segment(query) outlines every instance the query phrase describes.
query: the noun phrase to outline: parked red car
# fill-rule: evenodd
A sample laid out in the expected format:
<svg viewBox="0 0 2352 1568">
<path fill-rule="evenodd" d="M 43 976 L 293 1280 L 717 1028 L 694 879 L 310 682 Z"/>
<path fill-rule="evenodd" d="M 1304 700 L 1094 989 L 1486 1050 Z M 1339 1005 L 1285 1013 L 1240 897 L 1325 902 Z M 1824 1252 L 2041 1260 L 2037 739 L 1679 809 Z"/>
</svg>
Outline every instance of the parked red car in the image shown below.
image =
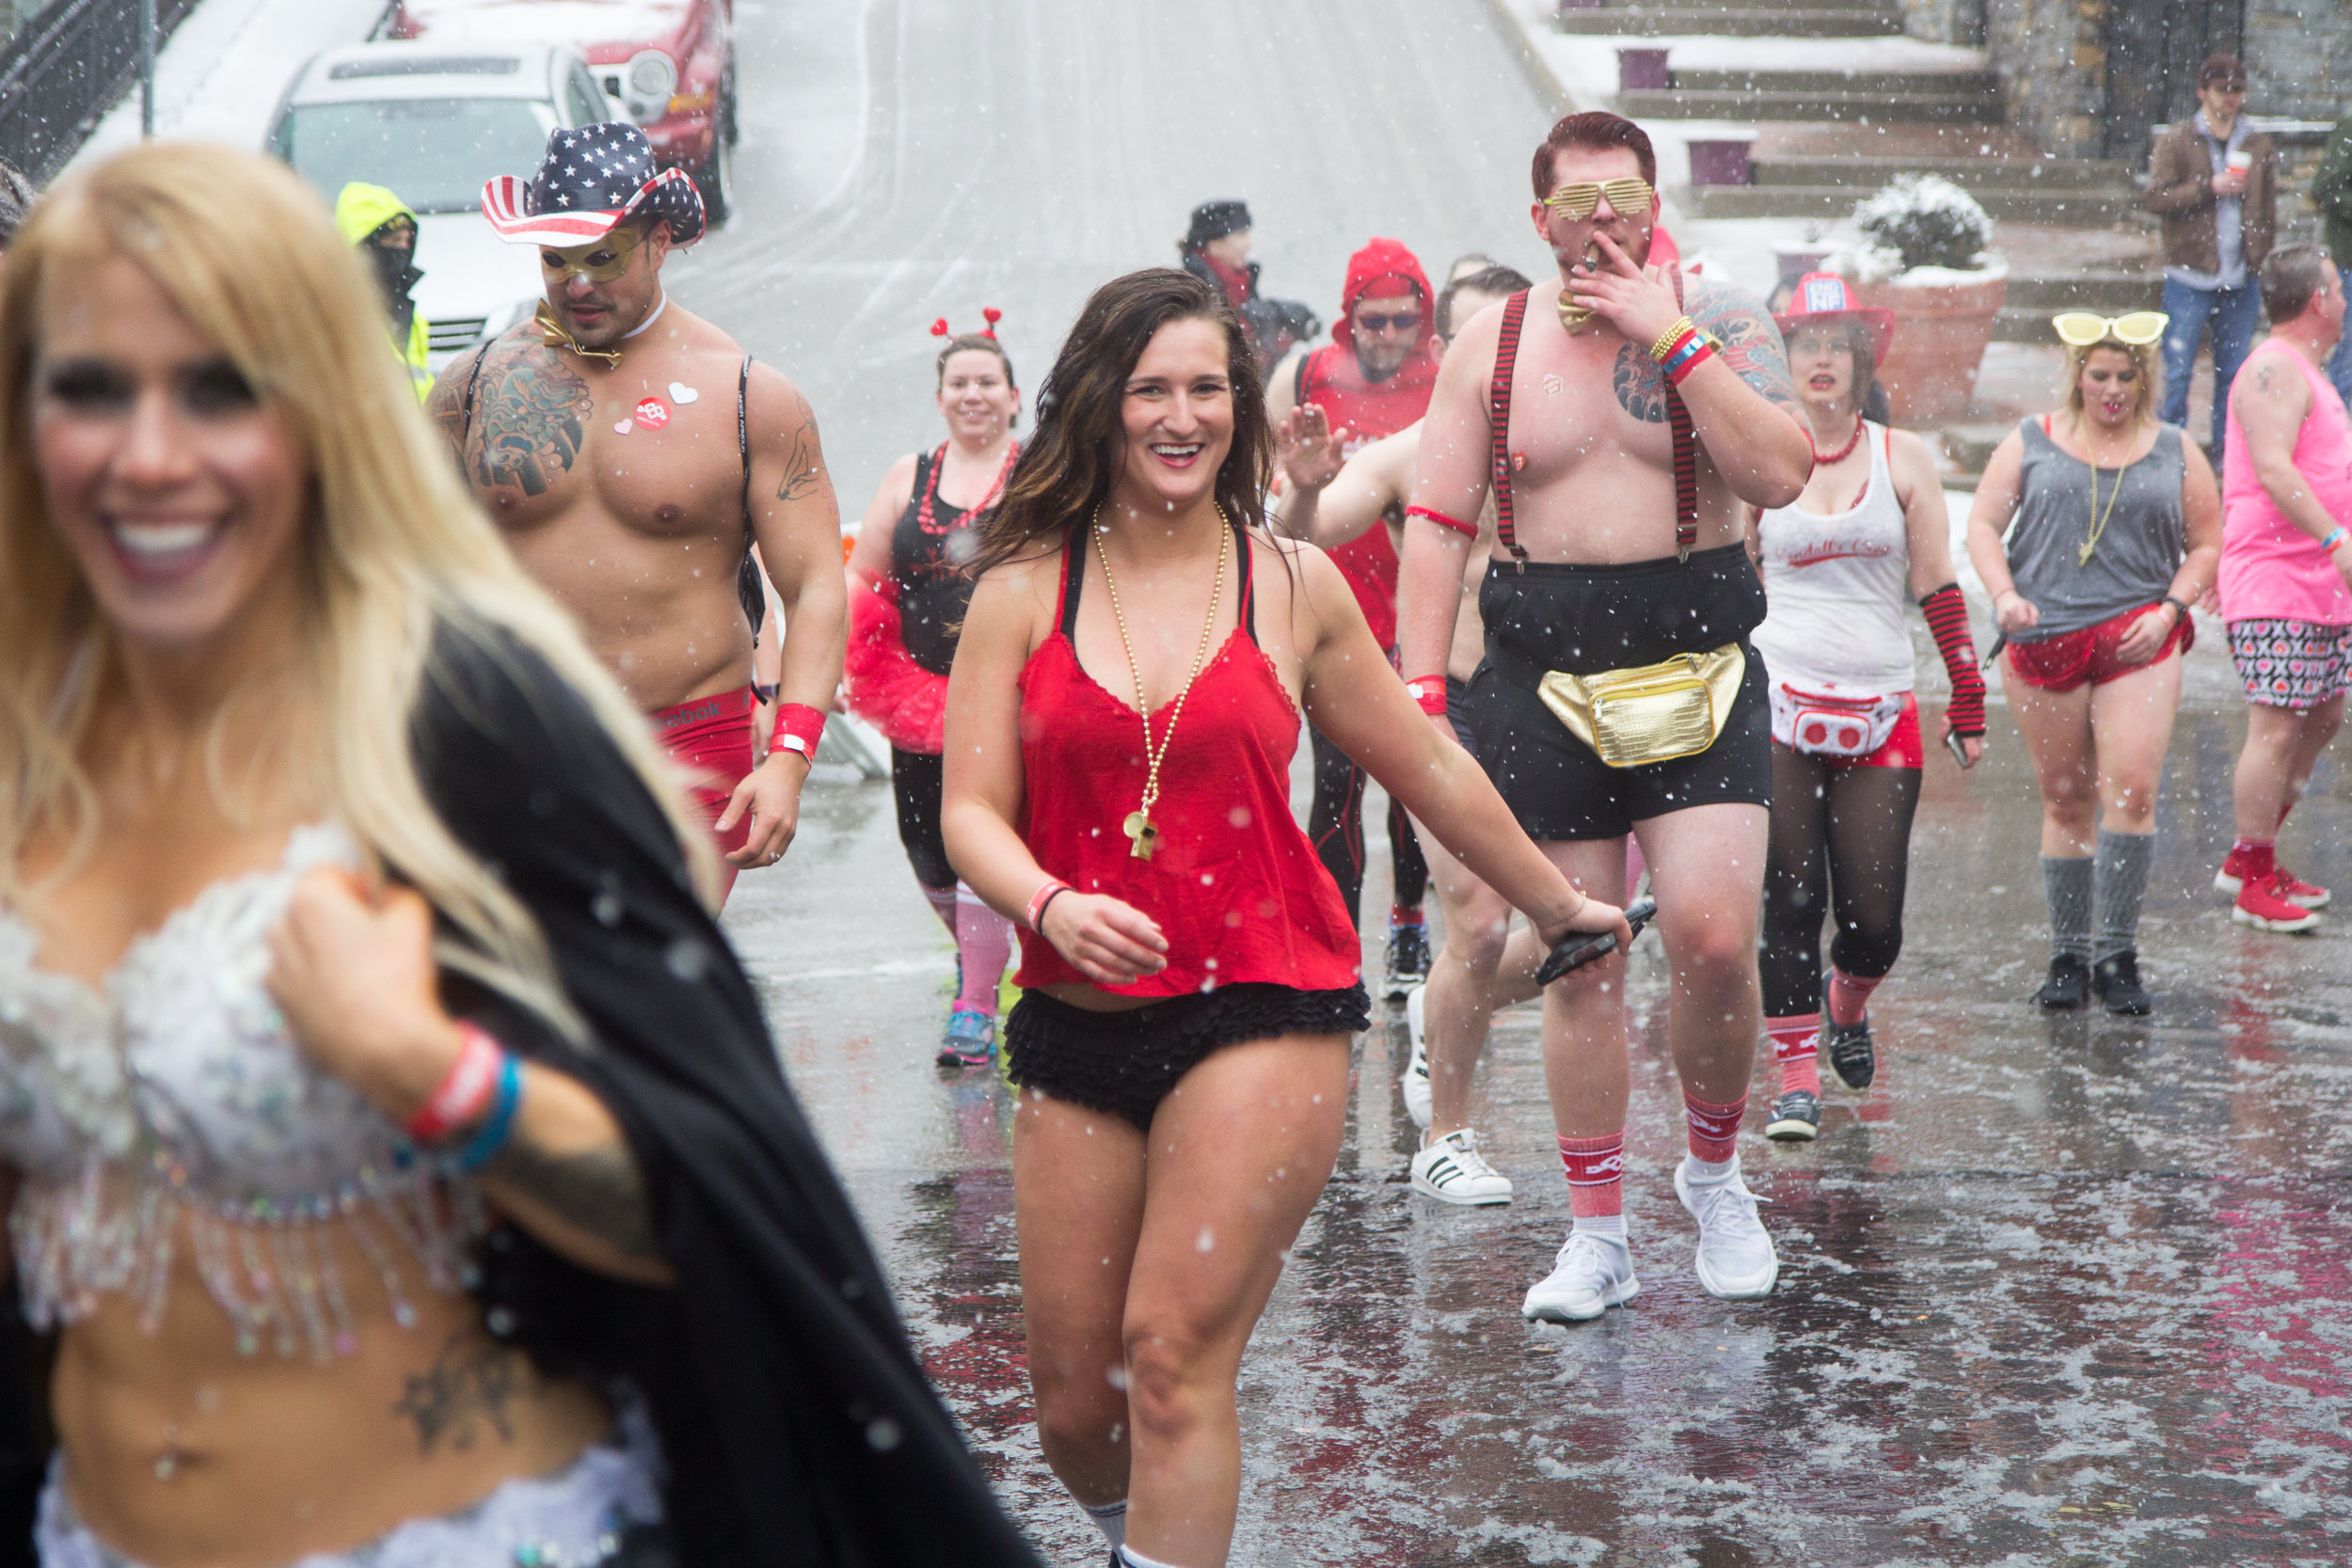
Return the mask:
<svg viewBox="0 0 2352 1568">
<path fill-rule="evenodd" d="M 613 109 L 643 128 L 661 164 L 683 167 L 697 179 L 712 223 L 724 221 L 731 197 L 731 151 L 737 137 L 732 0 L 398 0 L 376 36 L 403 40 L 431 39 L 475 43 L 512 40 L 567 43 L 580 51 Z"/>
</svg>

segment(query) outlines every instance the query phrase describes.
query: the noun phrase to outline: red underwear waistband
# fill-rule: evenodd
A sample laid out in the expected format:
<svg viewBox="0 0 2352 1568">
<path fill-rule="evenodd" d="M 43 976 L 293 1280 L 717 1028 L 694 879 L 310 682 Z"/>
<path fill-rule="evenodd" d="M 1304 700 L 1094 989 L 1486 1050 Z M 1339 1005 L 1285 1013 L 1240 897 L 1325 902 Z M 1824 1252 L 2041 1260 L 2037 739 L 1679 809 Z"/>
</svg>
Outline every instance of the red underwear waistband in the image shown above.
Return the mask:
<svg viewBox="0 0 2352 1568">
<path fill-rule="evenodd" d="M 756 695 L 749 684 L 740 689 L 692 700 L 649 713 L 647 720 L 663 744 L 675 744 L 687 736 L 715 725 L 739 725 L 749 721 L 757 708 Z"/>
</svg>

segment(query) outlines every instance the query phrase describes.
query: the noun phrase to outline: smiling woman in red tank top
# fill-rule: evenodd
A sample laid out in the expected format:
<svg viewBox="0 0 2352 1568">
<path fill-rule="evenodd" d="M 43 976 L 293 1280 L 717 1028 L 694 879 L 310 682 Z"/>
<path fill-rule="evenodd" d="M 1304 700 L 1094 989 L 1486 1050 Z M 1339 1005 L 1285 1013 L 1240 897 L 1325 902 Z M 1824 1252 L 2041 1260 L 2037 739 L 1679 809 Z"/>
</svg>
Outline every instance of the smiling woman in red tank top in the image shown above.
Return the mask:
<svg viewBox="0 0 2352 1568">
<path fill-rule="evenodd" d="M 1343 747 L 1554 942 L 1570 929 L 1627 933 L 1617 909 L 1581 897 L 1524 836 L 1476 764 L 1428 722 L 1390 667 L 1336 567 L 1311 546 L 1270 541 L 1260 510 L 1271 459 L 1261 388 L 1239 321 L 1214 290 L 1185 273 L 1155 269 L 1114 280 L 1089 300 L 1045 387 L 1039 428 L 984 532 L 980 572 L 949 681 L 944 825 L 949 856 L 971 888 L 1023 926 L 1022 1001 L 1004 1032 L 1013 1078 L 1023 1087 L 1013 1163 L 1029 1362 L 1042 1449 L 1057 1475 L 1136 1568 L 1215 1568 L 1229 1550 L 1239 1487 L 1234 1382 L 1243 1347 L 1333 1163 L 1343 1131 L 1350 1034 L 1367 1022 L 1353 924 L 1291 812 L 1287 783 L 1303 716 Z"/>
</svg>

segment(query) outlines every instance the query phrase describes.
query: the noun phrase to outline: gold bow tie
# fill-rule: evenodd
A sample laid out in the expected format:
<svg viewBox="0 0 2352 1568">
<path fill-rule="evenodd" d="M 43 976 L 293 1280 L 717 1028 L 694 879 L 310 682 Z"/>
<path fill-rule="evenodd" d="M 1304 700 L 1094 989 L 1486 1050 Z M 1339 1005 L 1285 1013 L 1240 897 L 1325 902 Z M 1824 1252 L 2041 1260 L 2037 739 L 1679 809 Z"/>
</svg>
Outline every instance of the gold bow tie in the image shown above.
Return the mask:
<svg viewBox="0 0 2352 1568">
<path fill-rule="evenodd" d="M 548 305 L 542 301 L 534 315 L 534 323 L 541 330 L 545 346 L 551 348 L 564 348 L 582 357 L 601 360 L 610 368 L 617 368 L 623 356 L 619 350 L 597 350 L 582 346 L 556 318 Z"/>
</svg>

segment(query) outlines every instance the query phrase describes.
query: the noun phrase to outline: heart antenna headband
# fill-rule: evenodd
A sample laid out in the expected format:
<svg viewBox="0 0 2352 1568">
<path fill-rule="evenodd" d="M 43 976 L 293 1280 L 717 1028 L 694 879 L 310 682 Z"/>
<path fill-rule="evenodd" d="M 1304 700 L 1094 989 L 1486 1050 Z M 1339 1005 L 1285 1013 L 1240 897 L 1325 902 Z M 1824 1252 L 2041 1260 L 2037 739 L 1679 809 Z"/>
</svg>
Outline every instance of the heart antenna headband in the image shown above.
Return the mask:
<svg viewBox="0 0 2352 1568">
<path fill-rule="evenodd" d="M 996 336 L 995 326 L 1003 319 L 1003 312 L 995 307 L 986 307 L 982 312 L 985 325 L 980 332 L 964 336 L 983 336 L 993 339 Z M 946 338 L 959 335 L 952 332 L 947 319 L 944 316 L 934 320 L 930 329 L 931 336 Z"/>
</svg>

